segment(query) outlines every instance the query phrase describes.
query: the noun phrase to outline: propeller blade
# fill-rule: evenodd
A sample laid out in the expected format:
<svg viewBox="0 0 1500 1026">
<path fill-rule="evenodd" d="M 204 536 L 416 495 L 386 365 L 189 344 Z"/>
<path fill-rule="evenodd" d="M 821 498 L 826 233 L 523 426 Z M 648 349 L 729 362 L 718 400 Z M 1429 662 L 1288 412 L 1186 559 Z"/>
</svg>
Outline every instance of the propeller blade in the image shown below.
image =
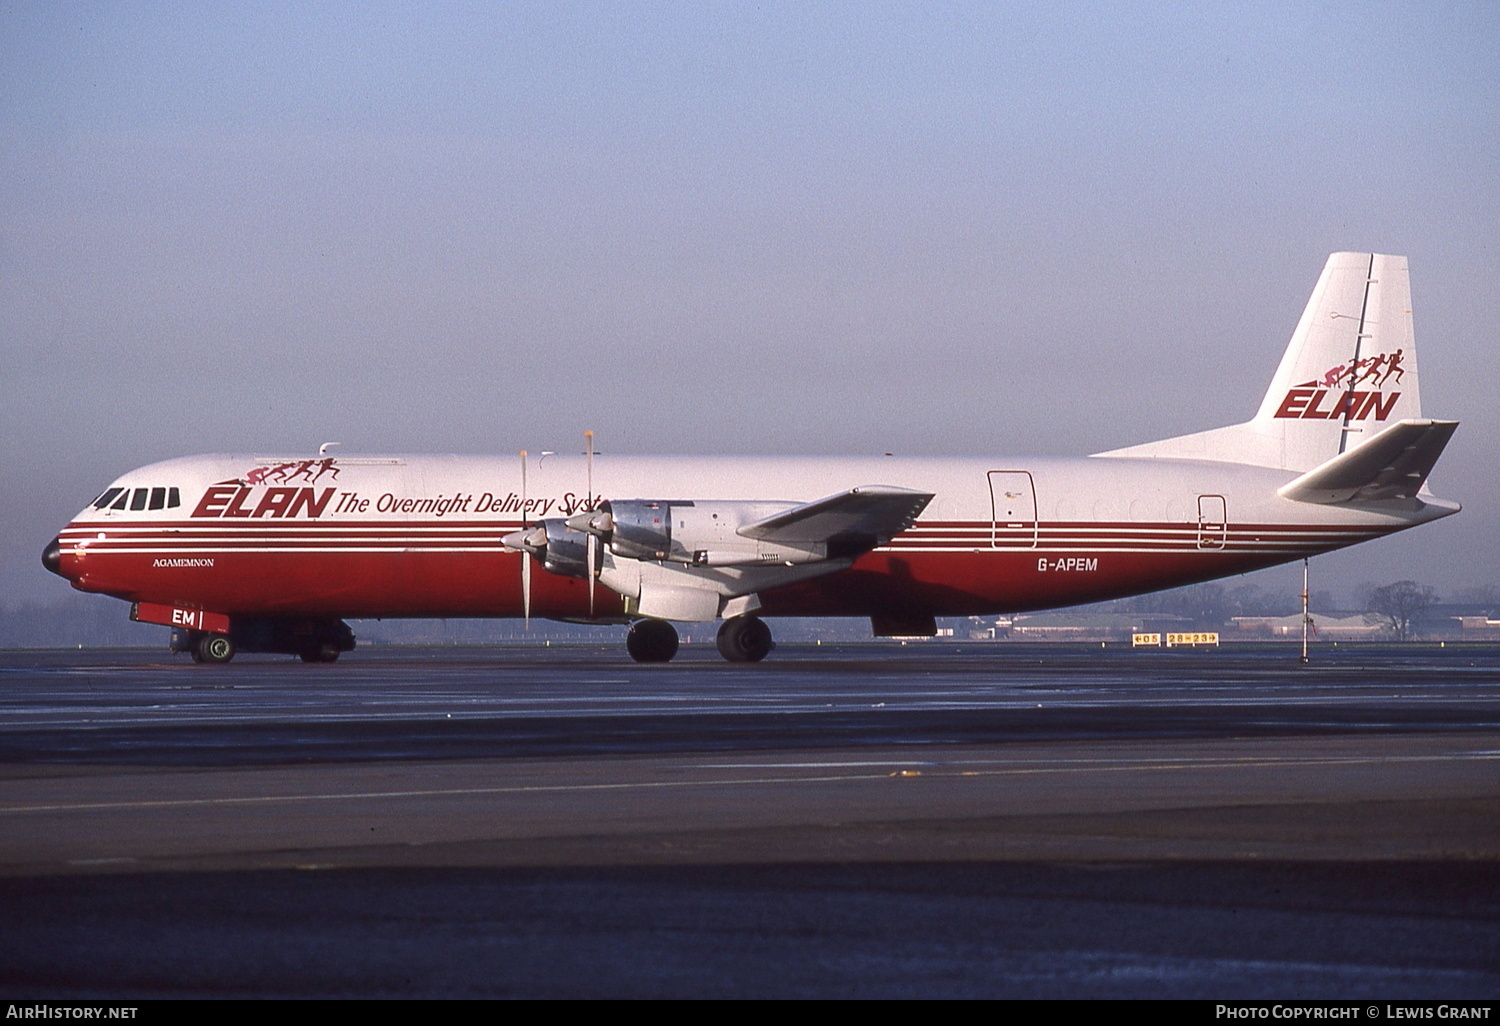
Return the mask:
<svg viewBox="0 0 1500 1026">
<path fill-rule="evenodd" d="M 529 633 L 531 597 L 531 558 L 529 553 L 523 551 L 522 556 L 521 577 L 523 604 L 523 629 Z M 519 453 L 521 467 L 521 501 L 522 531 L 528 528 L 527 514 L 527 451 L 523 450 Z"/>
<path fill-rule="evenodd" d="M 590 430 L 585 430 L 586 448 L 587 502 L 587 509 L 592 510 L 593 504 L 592 477 L 593 473 L 594 441 L 594 432 Z"/>
<path fill-rule="evenodd" d="M 523 603 L 523 610 L 524 628 L 529 631 L 529 627 L 531 603 L 531 588 L 532 556 L 528 553 L 523 552 L 521 556 L 522 561 L 521 572 Z"/>
<path fill-rule="evenodd" d="M 597 576 L 596 564 L 598 537 L 595 531 L 587 530 L 586 546 L 588 593 L 588 606 L 590 620 L 595 616 L 595 583 Z M 586 443 L 586 465 L 587 503 L 585 507 L 589 514 L 593 513 L 594 505 L 593 484 L 594 433 L 591 429 L 584 432 Z"/>
<path fill-rule="evenodd" d="M 588 533 L 586 542 L 589 616 L 592 620 L 595 614 L 596 555 L 598 542 L 596 534 Z"/>
</svg>

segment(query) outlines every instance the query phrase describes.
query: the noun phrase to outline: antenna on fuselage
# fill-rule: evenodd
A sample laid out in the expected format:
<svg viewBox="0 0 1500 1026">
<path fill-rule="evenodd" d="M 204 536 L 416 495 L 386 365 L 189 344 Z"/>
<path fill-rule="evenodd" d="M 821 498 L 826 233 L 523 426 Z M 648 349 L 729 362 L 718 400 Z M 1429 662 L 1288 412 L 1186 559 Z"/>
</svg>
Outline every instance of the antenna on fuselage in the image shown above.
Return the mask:
<svg viewBox="0 0 1500 1026">
<path fill-rule="evenodd" d="M 339 446 L 343 443 L 335 441 L 325 442 L 320 445 L 318 452 L 319 457 L 323 457 L 327 455 L 327 450 L 335 446 Z"/>
</svg>

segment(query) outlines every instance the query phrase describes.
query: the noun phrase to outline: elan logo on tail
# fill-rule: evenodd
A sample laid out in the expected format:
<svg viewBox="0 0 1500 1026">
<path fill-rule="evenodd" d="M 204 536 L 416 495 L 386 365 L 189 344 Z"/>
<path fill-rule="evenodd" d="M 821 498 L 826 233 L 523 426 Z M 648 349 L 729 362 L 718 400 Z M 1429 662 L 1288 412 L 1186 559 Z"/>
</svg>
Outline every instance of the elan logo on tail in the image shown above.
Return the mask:
<svg viewBox="0 0 1500 1026">
<path fill-rule="evenodd" d="M 1314 379 L 1288 390 L 1273 417 L 1283 419 L 1330 419 L 1365 420 L 1372 417 L 1377 421 L 1386 421 L 1402 394 L 1398 391 L 1384 393 L 1385 386 L 1394 379 L 1394 384 L 1399 385 L 1405 373 L 1402 362 L 1404 351 L 1399 348 L 1394 352 L 1360 359 L 1329 368 L 1319 379 Z M 1359 385 L 1374 386 L 1360 390 Z"/>
</svg>

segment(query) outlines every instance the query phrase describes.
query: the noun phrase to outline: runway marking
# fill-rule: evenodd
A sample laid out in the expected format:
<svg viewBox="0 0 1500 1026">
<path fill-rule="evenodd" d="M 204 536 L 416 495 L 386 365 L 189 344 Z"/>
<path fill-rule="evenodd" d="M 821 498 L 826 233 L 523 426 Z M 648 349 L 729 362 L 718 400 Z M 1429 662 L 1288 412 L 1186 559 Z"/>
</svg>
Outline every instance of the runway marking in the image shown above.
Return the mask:
<svg viewBox="0 0 1500 1026">
<path fill-rule="evenodd" d="M 1365 757 L 1340 757 L 1324 756 L 1267 758 L 1257 757 L 1214 757 L 1210 761 L 1176 760 L 1164 761 L 1160 758 L 1107 757 L 1091 758 L 892 760 L 824 762 L 742 762 L 693 764 L 698 769 L 779 769 L 870 766 L 921 766 L 925 767 L 1023 764 L 1025 771 L 1045 771 L 1052 767 L 1119 765 L 1123 768 L 1137 768 L 1129 764 L 1138 763 L 1145 767 L 1173 768 L 1190 765 L 1206 768 L 1222 768 L 1231 766 L 1360 764 L 1369 762 L 1480 761 L 1500 759 L 1500 749 L 1484 749 L 1436 755 Z"/>
<path fill-rule="evenodd" d="M 690 788 L 730 787 L 890 780 L 890 774 L 881 773 L 786 777 L 759 777 L 719 780 L 642 781 L 615 783 L 536 785 L 306 794 L 38 805 L 0 807 L 2 815 L 34 813 L 221 806 L 405 798 L 434 798 L 483 795 L 569 793 Z M 1074 764 L 928 774 L 921 779 L 1061 775 L 1096 772 L 1100 766 L 1113 761 L 1117 772 L 1133 772 L 1316 766 L 1351 766 L 1451 761 L 1500 761 L 1500 752 L 1490 750 L 1447 754 L 1380 757 L 1348 757 L 1212 759 L 1197 761 L 1191 759 L 1143 760 L 1137 764 L 1119 765 L 1120 760 L 1076 760 Z M 905 765 L 939 765 L 943 764 L 888 761 L 868 763 L 885 767 Z M 807 769 L 844 764 L 805 764 Z"/>
<path fill-rule="evenodd" d="M 861 761 L 769 763 L 746 762 L 734 763 L 703 763 L 693 764 L 693 768 L 706 769 L 794 769 L 847 768 L 871 766 L 891 767 L 896 766 L 925 766 L 956 765 L 960 762 L 921 760 L 866 760 Z"/>
<path fill-rule="evenodd" d="M 764 697 L 716 700 L 693 698 L 669 703 L 624 697 L 562 700 L 581 704 L 561 711 L 531 700 L 461 700 L 471 708 L 437 709 L 411 716 L 404 708 L 418 702 L 381 700 L 374 709 L 347 713 L 299 711 L 299 722 L 313 724 L 482 722 L 499 719 L 525 720 L 598 717 L 625 720 L 657 715 L 789 716 L 819 713 L 842 715 L 879 709 L 884 712 L 1006 712 L 1043 708 L 1051 712 L 1114 709 L 1184 708 L 1180 700 L 1079 701 L 1064 697 L 1037 704 L 1033 696 L 986 701 L 896 701 L 873 704 L 866 699 L 842 699 L 837 703 L 805 703 L 781 706 Z M 117 715 L 108 707 L 60 715 L 54 711 L 5 709 L 0 702 L 0 734 L 64 728 L 93 733 L 144 727 L 189 726 L 228 727 L 282 725 L 285 720 L 258 709 L 231 709 L 207 699 L 201 703 L 178 703 L 135 706 L 131 715 Z M 1358 706 L 1369 696 L 1309 697 L 1196 701 L 1196 708 Z M 1351 726 L 1349 722 L 1270 719 L 1251 721 L 1260 726 Z M 1434 707 L 1472 704 L 1468 698 L 1418 698 L 1408 701 Z M 1374 721 L 1352 724 L 1362 729 L 1410 729 L 1410 725 L 1395 721 Z M 1466 722 L 1465 729 L 1500 727 L 1500 720 L 1489 718 Z"/>
<path fill-rule="evenodd" d="M 90 811 L 177 807 L 403 798 L 444 797 L 472 795 L 638 790 L 673 788 L 760 785 L 768 784 L 811 783 L 887 779 L 884 773 L 817 777 L 771 778 L 752 778 L 718 781 L 648 781 L 625 783 L 462 788 L 397 791 L 238 797 L 4 807 L 0 807 L 0 814 L 63 811 Z"/>
<path fill-rule="evenodd" d="M 136 859 L 132 857 L 104 857 L 102 858 L 78 859 L 67 860 L 67 864 L 77 866 L 100 866 L 136 863 Z"/>
</svg>

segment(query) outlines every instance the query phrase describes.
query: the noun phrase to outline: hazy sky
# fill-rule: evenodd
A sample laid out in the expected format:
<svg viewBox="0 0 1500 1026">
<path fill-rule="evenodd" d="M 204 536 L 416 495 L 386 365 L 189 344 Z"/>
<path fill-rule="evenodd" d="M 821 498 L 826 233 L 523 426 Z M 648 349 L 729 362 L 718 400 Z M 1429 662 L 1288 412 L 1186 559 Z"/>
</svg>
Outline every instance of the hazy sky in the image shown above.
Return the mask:
<svg viewBox="0 0 1500 1026">
<path fill-rule="evenodd" d="M 855 3 L 153 4 L 0 1 L 0 604 L 66 594 L 37 558 L 57 528 L 123 470 L 194 451 L 309 452 L 330 439 L 355 452 L 568 450 L 591 427 L 606 451 L 1079 454 L 1242 420 L 1252 415 L 1329 251 L 1368 249 L 1410 256 L 1425 413 L 1464 421 L 1431 485 L 1467 507 L 1458 518 L 1313 563 L 1324 588 L 1415 576 L 1441 590 L 1500 582 L 1496 345 L 1500 296 L 1500 3 L 1164 4 Z"/>
</svg>

